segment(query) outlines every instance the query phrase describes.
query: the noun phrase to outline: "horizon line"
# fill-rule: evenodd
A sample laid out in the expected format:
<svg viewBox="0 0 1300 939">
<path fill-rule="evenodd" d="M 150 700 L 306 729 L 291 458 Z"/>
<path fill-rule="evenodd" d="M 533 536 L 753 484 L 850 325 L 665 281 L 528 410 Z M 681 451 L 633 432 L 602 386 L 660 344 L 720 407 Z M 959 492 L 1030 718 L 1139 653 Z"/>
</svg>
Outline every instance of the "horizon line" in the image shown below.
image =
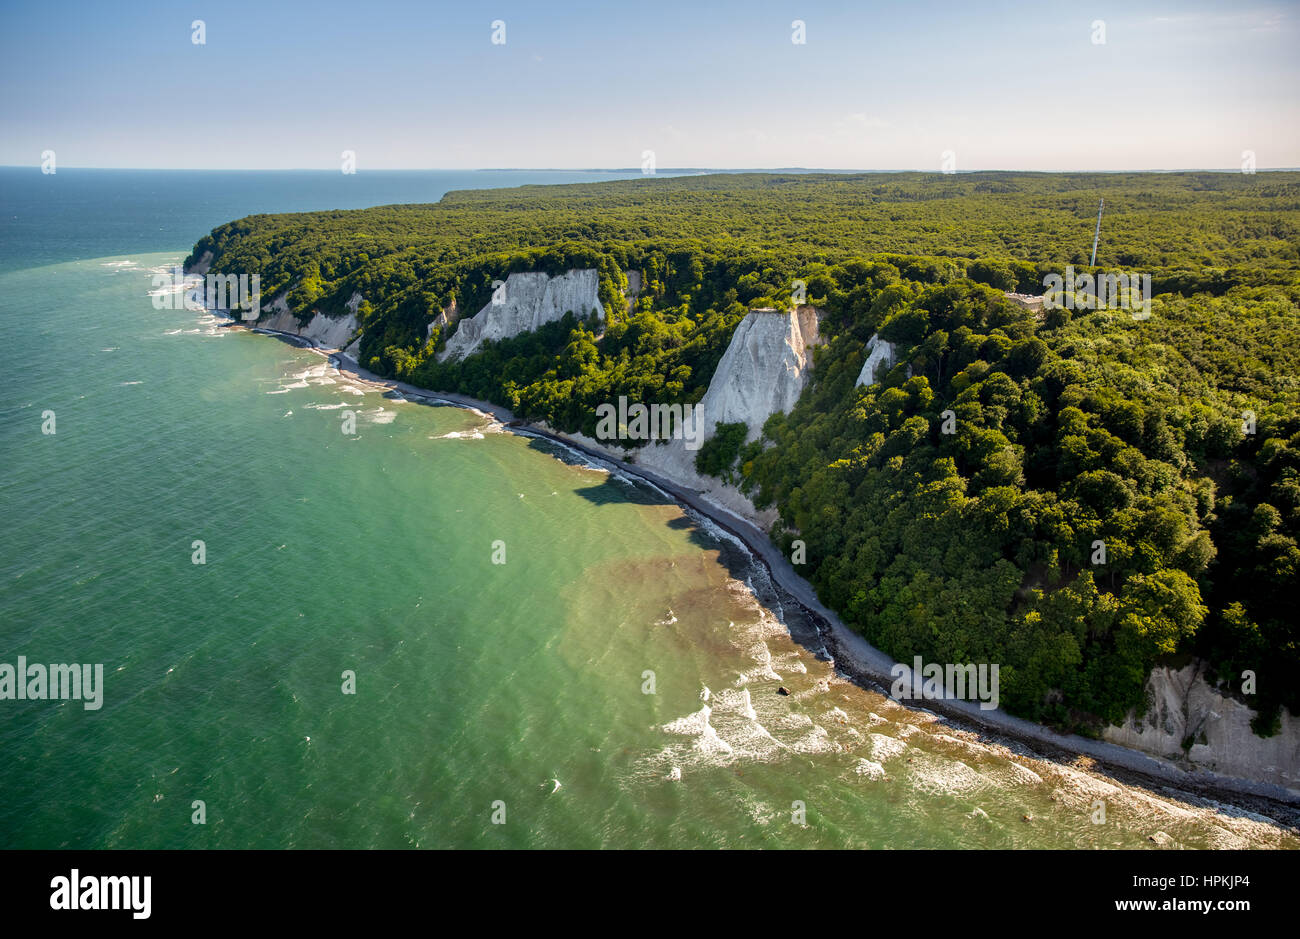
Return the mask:
<svg viewBox="0 0 1300 939">
<path fill-rule="evenodd" d="M 844 174 L 881 174 L 920 173 L 928 175 L 970 175 L 980 173 L 1035 173 L 1044 175 L 1078 173 L 1098 174 L 1215 172 L 1242 173 L 1240 167 L 1207 167 L 1090 169 L 1080 168 L 1047 170 L 1015 168 L 991 168 L 945 171 L 914 168 L 881 168 L 877 169 L 791 166 L 779 167 L 705 167 L 683 166 L 658 168 L 655 172 L 641 174 L 648 177 L 669 173 L 777 173 L 786 172 Z M 60 169 L 108 171 L 196 172 L 314 172 L 356 176 L 361 173 L 466 172 L 541 172 L 632 173 L 641 172 L 639 167 L 403 167 L 356 170 L 352 173 L 342 173 L 336 168 L 306 167 L 275 168 L 257 167 L 210 167 L 100 166 L 66 165 Z M 1275 167 L 1258 167 L 1254 172 L 1299 172 L 1300 166 L 1279 166 Z M 43 169 L 39 163 L 31 164 L 0 164 L 0 169 Z"/>
</svg>

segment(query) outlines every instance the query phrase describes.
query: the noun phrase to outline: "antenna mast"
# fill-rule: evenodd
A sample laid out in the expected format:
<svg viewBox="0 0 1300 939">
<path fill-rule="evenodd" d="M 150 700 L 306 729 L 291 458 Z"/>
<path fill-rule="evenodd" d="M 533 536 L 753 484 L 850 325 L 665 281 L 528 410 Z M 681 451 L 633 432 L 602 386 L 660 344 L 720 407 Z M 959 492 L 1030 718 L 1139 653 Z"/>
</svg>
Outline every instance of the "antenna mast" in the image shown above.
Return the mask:
<svg viewBox="0 0 1300 939">
<path fill-rule="evenodd" d="M 1104 204 L 1104 199 L 1099 200 L 1099 206 L 1097 222 L 1094 238 L 1090 267 L 1095 266 L 1095 262 L 1099 238 L 1102 215 Z"/>
</svg>

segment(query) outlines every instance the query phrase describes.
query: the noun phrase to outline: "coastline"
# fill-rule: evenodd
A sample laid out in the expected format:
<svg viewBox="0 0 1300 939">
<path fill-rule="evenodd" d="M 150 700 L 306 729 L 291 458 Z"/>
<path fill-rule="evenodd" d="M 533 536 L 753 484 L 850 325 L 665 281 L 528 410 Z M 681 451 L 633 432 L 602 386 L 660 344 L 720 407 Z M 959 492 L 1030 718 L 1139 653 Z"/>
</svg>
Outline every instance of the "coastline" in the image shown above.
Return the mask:
<svg viewBox="0 0 1300 939">
<path fill-rule="evenodd" d="M 834 612 L 820 603 L 812 587 L 768 538 L 767 533 L 744 517 L 659 474 L 562 434 L 519 418 L 507 408 L 456 393 L 430 390 L 372 373 L 338 349 L 322 348 L 299 335 L 232 321 L 222 326 L 270 335 L 321 355 L 358 381 L 379 389 L 397 392 L 416 403 L 443 404 L 469 410 L 497 422 L 514 434 L 546 440 L 655 488 L 689 511 L 698 514 L 736 540 L 765 571 L 782 598 L 798 605 L 813 622 L 835 668 L 858 686 L 889 696 L 894 660 L 844 624 Z M 1249 808 L 1254 802 L 1280 824 L 1300 825 L 1300 792 L 1278 785 L 1205 771 L 1190 772 L 1146 753 L 1117 744 L 1057 732 L 1045 726 L 995 710 L 981 711 L 977 702 L 949 699 L 898 703 L 914 710 L 937 714 L 956 727 L 979 734 L 993 744 L 1028 746 L 1033 757 L 1085 770 L 1096 769 L 1121 783 L 1213 800 L 1225 799 Z"/>
</svg>

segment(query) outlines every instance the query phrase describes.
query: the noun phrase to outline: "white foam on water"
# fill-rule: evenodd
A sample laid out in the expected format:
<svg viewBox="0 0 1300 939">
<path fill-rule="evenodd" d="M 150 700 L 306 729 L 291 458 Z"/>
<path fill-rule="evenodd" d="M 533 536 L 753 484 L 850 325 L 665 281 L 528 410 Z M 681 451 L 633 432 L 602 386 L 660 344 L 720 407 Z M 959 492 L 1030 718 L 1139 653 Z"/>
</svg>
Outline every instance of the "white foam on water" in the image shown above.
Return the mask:
<svg viewBox="0 0 1300 939">
<path fill-rule="evenodd" d="M 1053 764 L 1049 767 L 1051 780 L 1057 786 L 1053 793 L 1062 804 L 1077 806 L 1090 805 L 1092 801 L 1098 798 L 1106 800 L 1118 798 L 1124 794 L 1119 787 L 1062 764 Z"/>
<path fill-rule="evenodd" d="M 714 539 L 732 544 L 742 552 L 751 563 L 755 560 L 753 553 L 742 539 L 722 527 L 710 518 L 700 513 L 689 506 L 681 506 L 682 510 L 697 526 Z M 671 500 L 672 496 L 653 484 L 645 482 Z M 758 564 L 749 564 L 756 569 L 762 569 Z"/>
<path fill-rule="evenodd" d="M 807 674 L 807 668 L 798 651 L 792 650 L 773 657 L 773 668 L 779 668 L 782 673 L 795 674 Z"/>
<path fill-rule="evenodd" d="M 1207 832 L 1210 848 L 1217 850 L 1239 850 L 1252 847 L 1252 843 L 1246 839 L 1228 831 L 1220 826 L 1212 825 Z"/>
<path fill-rule="evenodd" d="M 365 419 L 372 423 L 379 425 L 385 425 L 393 423 L 396 417 L 396 411 L 391 411 L 380 407 L 374 411 L 368 412 L 362 412 Z"/>
<path fill-rule="evenodd" d="M 1137 790 L 1131 790 L 1130 794 L 1137 800 L 1158 811 L 1182 819 L 1193 820 L 1199 817 L 1198 813 L 1172 804 Z"/>
<path fill-rule="evenodd" d="M 569 464 L 585 470 L 603 473 L 633 488 L 639 485 L 644 485 L 668 497 L 666 493 L 649 483 L 629 476 L 613 465 L 603 461 L 562 441 L 532 433 L 522 429 L 516 429 L 515 433 L 521 436 L 542 440 L 563 450 L 575 458 L 576 462 Z M 504 426 L 495 421 L 494 431 L 505 430 Z"/>
<path fill-rule="evenodd" d="M 871 758 L 882 763 L 900 755 L 908 750 L 908 745 L 899 739 L 878 733 L 869 733 L 869 750 Z"/>
<path fill-rule="evenodd" d="M 713 709 L 706 704 L 698 711 L 686 716 L 682 717 L 662 726 L 661 729 L 666 733 L 695 736 L 703 733 L 705 728 L 709 726 L 709 718 Z"/>
<path fill-rule="evenodd" d="M 716 755 L 731 756 L 734 752 L 732 747 L 718 735 L 717 730 L 708 724 L 702 734 L 695 739 L 695 748 L 705 755 Z"/>
<path fill-rule="evenodd" d="M 181 280 L 150 289 L 146 292 L 149 297 L 159 297 L 182 294 L 186 294 L 197 289 L 203 284 L 202 278 L 188 277 Z M 195 312 L 205 311 L 196 298 L 184 303 L 182 308 Z"/>
<path fill-rule="evenodd" d="M 748 688 L 737 689 L 729 688 L 717 693 L 714 698 L 719 707 L 724 707 L 729 710 L 733 710 L 750 720 L 757 721 L 758 717 L 754 710 L 750 693 Z M 705 693 L 709 692 L 706 687 Z"/>
<path fill-rule="evenodd" d="M 854 769 L 855 774 L 874 780 L 883 778 L 886 774 L 885 770 L 882 764 L 868 759 L 859 759 Z"/>
<path fill-rule="evenodd" d="M 803 753 L 820 753 L 833 751 L 839 749 L 838 745 L 831 739 L 826 729 L 820 725 L 814 724 L 810 732 L 792 743 L 788 744 L 791 749 Z"/>
<path fill-rule="evenodd" d="M 719 693 L 705 688 L 699 696 L 713 704 L 703 704 L 699 710 L 661 726 L 663 732 L 692 738 L 689 747 L 671 746 L 655 760 L 661 767 L 666 759 L 677 766 L 687 763 L 704 763 L 710 765 L 726 765 L 737 761 L 764 762 L 779 758 L 789 747 L 774 737 L 760 721 L 747 690 L 725 689 Z"/>
<path fill-rule="evenodd" d="M 774 726 L 784 730 L 795 730 L 809 728 L 815 725 L 812 718 L 805 714 L 798 712 L 790 712 L 777 717 L 774 722 Z"/>
<path fill-rule="evenodd" d="M 785 709 L 779 704 L 769 701 L 766 716 L 759 716 L 748 688 L 728 688 L 713 694 L 714 707 L 713 720 L 719 732 L 735 750 L 737 757 L 754 761 L 766 761 L 779 757 L 780 751 L 788 748 L 770 732 L 764 724 L 765 717 L 778 718 Z"/>
<path fill-rule="evenodd" d="M 731 623 L 731 625 L 754 637 L 770 638 L 777 637 L 789 637 L 788 629 L 776 613 L 760 602 L 749 584 L 729 577 L 724 585 L 731 599 L 754 616 L 752 622 Z"/>
<path fill-rule="evenodd" d="M 783 677 L 773 670 L 771 652 L 765 641 L 760 640 L 749 645 L 745 652 L 758 663 L 758 667 L 747 670 L 744 674 L 746 681 L 737 684 L 741 684 L 757 680 L 766 680 L 779 683 Z"/>
<path fill-rule="evenodd" d="M 954 795 L 967 794 L 987 787 L 990 782 L 961 760 L 951 760 L 921 751 L 914 751 L 913 762 L 906 764 L 913 789 L 933 794 Z"/>
<path fill-rule="evenodd" d="M 321 364 L 311 366 L 302 371 L 293 374 L 289 376 L 296 380 L 303 381 L 310 379 L 319 379 L 325 377 L 326 373 L 329 368 L 328 364 Z"/>
<path fill-rule="evenodd" d="M 1044 781 L 1040 775 L 1014 761 L 1009 761 L 997 768 L 996 774 L 1005 783 L 1012 786 L 1039 785 Z"/>
<path fill-rule="evenodd" d="M 783 750 L 789 750 L 788 746 L 777 739 L 758 721 L 745 719 L 740 715 L 736 715 L 736 720 L 728 721 L 725 727 L 726 739 L 738 758 L 754 762 L 766 762 L 777 758 Z"/>
<path fill-rule="evenodd" d="M 454 431 L 441 435 L 431 435 L 427 439 L 450 439 L 454 440 L 458 439 L 475 440 L 479 440 L 484 439 L 484 435 L 476 431 Z"/>
</svg>

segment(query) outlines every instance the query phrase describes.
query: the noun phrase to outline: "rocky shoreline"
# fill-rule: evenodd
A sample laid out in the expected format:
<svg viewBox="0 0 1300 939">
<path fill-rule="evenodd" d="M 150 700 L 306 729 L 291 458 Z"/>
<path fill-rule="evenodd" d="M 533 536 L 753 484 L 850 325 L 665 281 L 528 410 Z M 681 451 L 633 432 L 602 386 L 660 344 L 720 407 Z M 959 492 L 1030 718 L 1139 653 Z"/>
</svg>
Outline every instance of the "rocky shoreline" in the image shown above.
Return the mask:
<svg viewBox="0 0 1300 939">
<path fill-rule="evenodd" d="M 819 602 L 812 588 L 758 526 L 736 513 L 652 471 L 593 448 L 588 441 L 581 441 L 520 419 L 504 407 L 451 392 L 434 391 L 376 375 L 337 349 L 323 349 L 300 336 L 262 327 L 251 327 L 253 331 L 277 337 L 329 358 L 339 369 L 372 386 L 397 392 L 418 403 L 447 404 L 477 412 L 522 435 L 547 440 L 657 488 L 674 501 L 709 520 L 735 539 L 764 567 L 784 602 L 796 603 L 815 625 L 836 669 L 861 687 L 888 695 L 894 661 L 844 624 L 835 613 Z M 1300 793 L 1274 784 L 1202 771 L 1191 774 L 1170 763 L 1118 744 L 1058 733 L 1045 726 L 995 710 L 981 711 L 975 701 L 927 700 L 923 709 L 937 714 L 962 729 L 979 734 L 990 742 L 1018 749 L 1031 748 L 1025 755 L 1069 765 L 1075 770 L 1103 768 L 1104 774 L 1124 784 L 1216 801 L 1225 799 L 1237 806 L 1255 810 L 1300 830 Z M 251 328 L 234 321 L 227 328 Z"/>
</svg>

